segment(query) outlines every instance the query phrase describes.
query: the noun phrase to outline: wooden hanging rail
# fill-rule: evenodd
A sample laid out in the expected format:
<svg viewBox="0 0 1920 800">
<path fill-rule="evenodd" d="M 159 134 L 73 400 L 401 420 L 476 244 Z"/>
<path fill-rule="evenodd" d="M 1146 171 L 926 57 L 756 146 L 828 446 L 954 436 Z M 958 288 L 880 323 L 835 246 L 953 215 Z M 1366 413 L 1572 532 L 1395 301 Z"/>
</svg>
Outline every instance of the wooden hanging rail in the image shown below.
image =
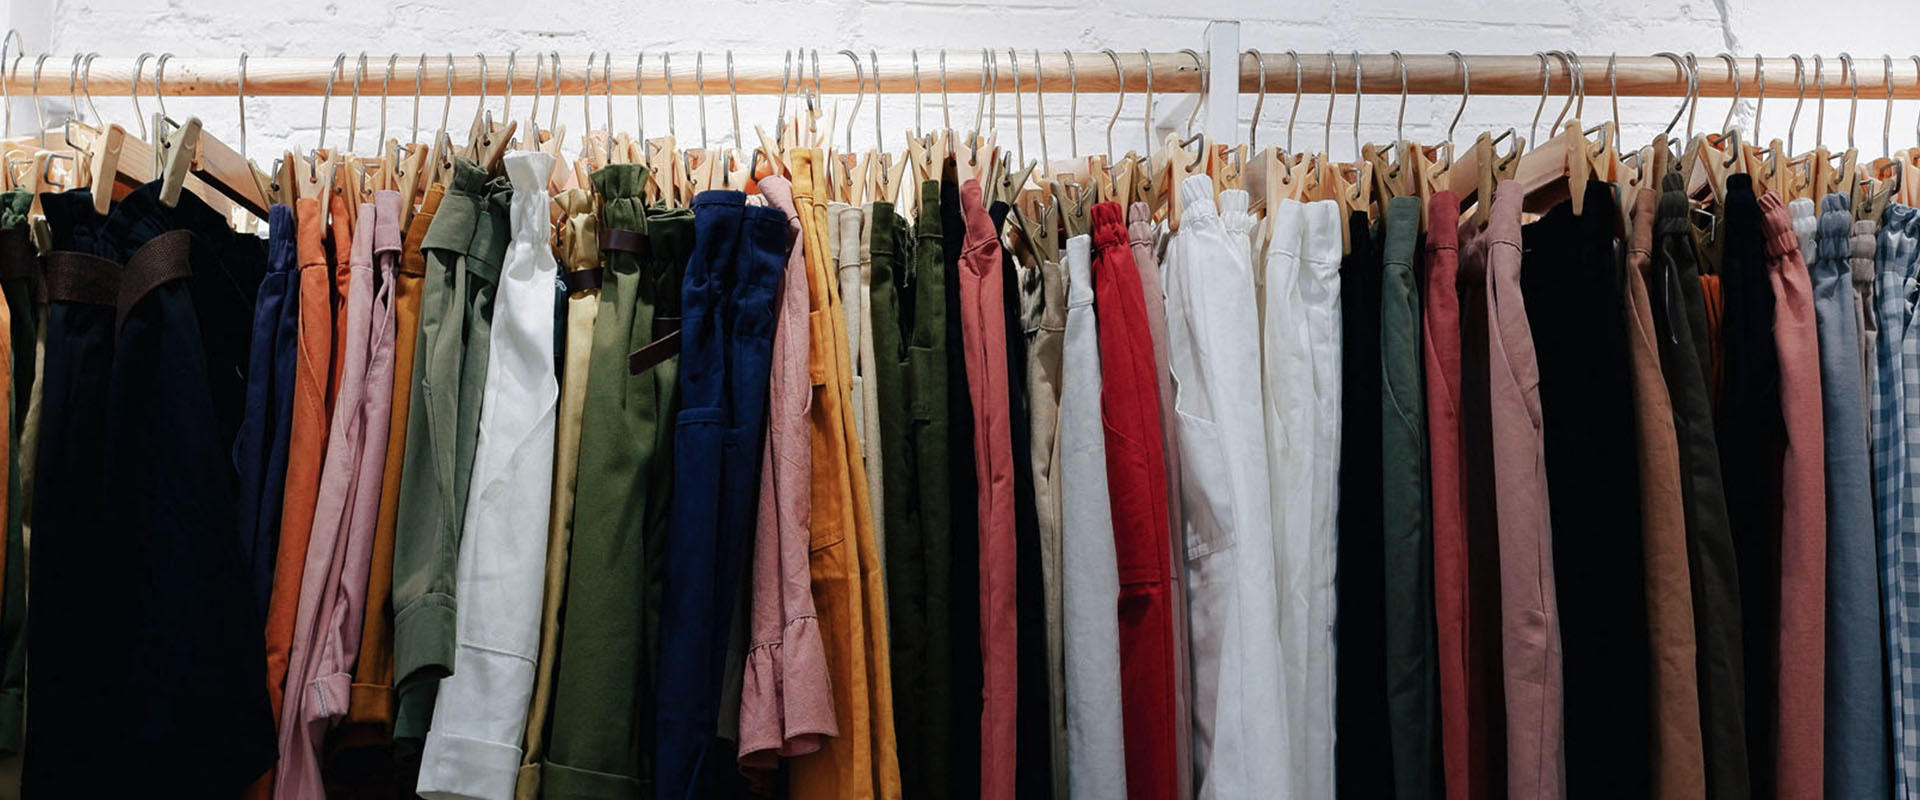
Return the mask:
<svg viewBox="0 0 1920 800">
<path fill-rule="evenodd" d="M 707 52 L 696 76 L 696 53 L 643 53 L 638 89 L 645 95 L 769 95 L 802 90 L 797 80 L 787 79 L 782 56 L 736 54 L 730 81 L 724 52 Z M 389 77 L 387 55 L 369 55 L 357 89 L 362 96 L 440 95 L 482 94 L 482 59 L 468 56 L 427 55 L 423 69 L 419 54 L 398 56 Z M 248 96 L 323 96 L 331 73 L 334 97 L 353 95 L 358 54 L 344 58 L 257 57 L 248 60 L 244 87 Z M 1689 86 L 1685 68 L 1662 56 L 1617 56 L 1610 93 L 1607 55 L 1572 57 L 1589 99 L 1623 96 L 1685 97 Z M 1110 93 L 1119 88 L 1113 60 L 1103 51 L 1039 51 L 1017 50 L 1019 91 Z M 1867 100 L 1920 98 L 1920 60 L 1905 55 L 1886 62 L 1879 56 L 1855 58 L 1851 85 L 1840 57 L 1821 58 L 1827 100 L 1846 102 L 1854 93 Z M 70 70 L 71 58 L 54 56 L 41 63 L 37 92 L 42 98 L 87 93 L 97 96 L 126 96 L 133 85 L 135 58 L 97 57 L 79 75 Z M 1187 51 L 1143 53 L 1116 52 L 1127 93 L 1147 92 L 1149 60 L 1153 92 L 1182 94 L 1202 91 L 1203 65 Z M 1464 55 L 1475 96 L 1538 96 L 1542 86 L 1541 60 L 1533 55 Z M 613 54 L 610 65 L 596 54 L 589 87 L 587 54 L 560 56 L 559 92 L 633 96 L 636 90 L 636 54 Z M 234 96 L 240 86 L 239 58 L 169 58 L 163 88 L 167 96 Z M 998 92 L 1015 91 L 1014 55 L 1003 49 L 983 68 L 982 50 L 947 50 L 946 93 L 972 94 L 984 86 Z M 1405 91 L 1423 95 L 1459 94 L 1464 86 L 1458 60 L 1446 54 L 1405 54 Z M 1353 93 L 1353 54 L 1321 52 L 1298 56 L 1298 83 L 1305 94 Z M 1248 50 L 1238 58 L 1240 92 L 1258 92 L 1262 63 L 1269 97 L 1293 93 L 1297 67 L 1288 52 L 1265 49 L 1258 59 Z M 859 53 L 860 70 L 842 53 L 819 51 L 817 85 L 821 93 L 842 95 L 875 90 L 870 54 Z M 1791 57 L 1776 55 L 1763 58 L 1766 97 L 1785 97 L 1818 97 L 1814 58 L 1804 57 L 1799 84 Z M 1399 57 L 1386 54 L 1359 55 L 1363 91 L 1370 95 L 1398 94 L 1402 88 Z M 892 52 L 880 55 L 878 91 L 907 95 L 915 91 L 913 59 L 909 53 Z M 1734 96 L 1733 74 L 1724 58 L 1695 54 L 1699 97 Z M 919 50 L 919 90 L 924 102 L 938 102 L 941 89 L 940 50 Z M 13 57 L 2 83 L 15 97 L 33 94 L 36 58 Z M 515 97 L 531 98 L 536 57 L 521 53 L 514 60 L 511 92 Z M 500 97 L 508 93 L 508 57 L 486 56 L 485 93 Z M 1740 97 L 1756 97 L 1760 88 L 1754 56 L 1737 57 Z M 1554 95 L 1564 95 L 1572 82 L 1561 60 L 1549 56 L 1547 79 Z M 148 58 L 139 80 L 142 95 L 156 92 L 154 60 Z M 555 93 L 551 59 L 541 75 L 543 96 Z M 806 86 L 814 87 L 813 51 L 808 51 Z"/>
</svg>

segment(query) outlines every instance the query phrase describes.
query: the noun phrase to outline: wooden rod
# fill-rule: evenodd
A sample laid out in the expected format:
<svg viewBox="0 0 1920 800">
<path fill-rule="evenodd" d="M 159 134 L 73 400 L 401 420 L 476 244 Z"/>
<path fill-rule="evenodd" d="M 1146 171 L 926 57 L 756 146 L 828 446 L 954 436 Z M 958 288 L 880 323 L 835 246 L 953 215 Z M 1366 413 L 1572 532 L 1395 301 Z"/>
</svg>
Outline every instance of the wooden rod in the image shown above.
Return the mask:
<svg viewBox="0 0 1920 800">
<path fill-rule="evenodd" d="M 1469 74 L 1474 96 L 1539 96 L 1544 82 L 1550 94 L 1564 96 L 1580 75 L 1586 101 L 1606 104 L 1609 97 L 1687 97 L 1687 69 L 1662 56 L 1621 56 L 1613 61 L 1610 89 L 1608 56 L 1585 55 L 1563 60 L 1525 55 L 1467 55 L 1460 61 L 1446 54 L 1358 55 L 1362 92 L 1373 95 L 1459 95 Z M 946 51 L 946 94 L 974 94 L 984 86 L 1002 94 L 1014 92 L 1014 57 L 1018 56 L 1020 92 L 1144 93 L 1150 77 L 1154 93 L 1189 94 L 1202 91 L 1204 65 L 1185 52 L 1050 52 L 998 50 L 984 68 L 981 50 Z M 250 96 L 324 96 L 331 76 L 331 95 L 344 100 L 353 94 L 358 71 L 359 95 L 474 95 L 483 93 L 482 58 L 474 56 L 398 56 L 389 77 L 387 56 L 370 54 L 362 72 L 356 55 L 342 58 L 264 57 L 248 59 L 244 92 Z M 1827 101 L 1874 100 L 1920 98 L 1920 61 L 1904 55 L 1885 62 L 1878 56 L 1854 58 L 1851 81 L 1840 57 L 1804 58 L 1798 74 L 1791 58 L 1775 54 L 1757 63 L 1752 56 L 1736 58 L 1740 97 L 1758 97 L 1762 69 L 1766 97 L 1816 99 L 1823 83 Z M 655 96 L 671 93 L 677 96 L 769 95 L 800 92 L 802 83 L 781 55 L 736 55 L 731 82 L 724 53 L 675 53 L 641 53 L 638 91 Z M 1268 95 L 1352 93 L 1355 61 L 1351 53 L 1300 53 L 1269 50 L 1241 52 L 1238 62 L 1241 93 L 1258 93 L 1263 70 Z M 135 83 L 134 58 L 94 57 L 89 66 L 74 70 L 71 58 L 12 58 L 1 84 L 16 97 L 34 94 L 36 63 L 40 64 L 37 94 L 45 99 L 67 95 L 126 96 Z M 167 96 L 234 96 L 240 85 L 239 58 L 171 58 L 157 90 L 155 60 L 147 58 L 139 77 L 139 92 L 149 96 L 162 88 Z M 589 84 L 587 54 L 560 56 L 559 93 L 630 96 L 636 92 L 636 54 L 595 56 Z M 819 51 L 816 79 L 813 51 L 807 51 L 805 87 L 836 95 L 876 91 L 871 58 L 859 52 L 859 69 L 842 53 Z M 912 55 L 897 52 L 880 55 L 878 92 L 911 95 L 916 88 Z M 1724 58 L 1696 56 L 1697 97 L 1732 97 L 1735 77 Z M 941 102 L 940 50 L 920 50 L 918 88 L 923 103 Z M 513 59 L 512 96 L 531 99 L 537 58 L 521 53 Z M 508 93 L 508 57 L 496 55 L 485 58 L 485 94 L 498 97 Z M 541 68 L 541 94 L 552 97 L 556 75 L 550 58 Z"/>
</svg>

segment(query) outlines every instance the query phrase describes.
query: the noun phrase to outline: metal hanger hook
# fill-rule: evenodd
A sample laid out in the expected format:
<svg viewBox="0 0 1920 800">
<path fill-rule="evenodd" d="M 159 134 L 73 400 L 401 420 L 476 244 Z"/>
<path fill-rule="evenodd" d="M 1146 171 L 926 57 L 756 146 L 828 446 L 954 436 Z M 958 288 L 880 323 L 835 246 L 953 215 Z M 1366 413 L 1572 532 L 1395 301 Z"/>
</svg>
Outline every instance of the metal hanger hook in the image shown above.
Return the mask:
<svg viewBox="0 0 1920 800">
<path fill-rule="evenodd" d="M 836 53 L 845 56 L 851 61 L 856 72 L 856 79 L 857 83 L 855 103 L 848 116 L 845 135 L 846 149 L 848 153 L 854 152 L 853 142 L 853 131 L 858 112 L 863 104 L 866 86 L 866 81 L 864 68 L 856 53 L 850 49 L 841 49 Z"/>
<path fill-rule="evenodd" d="M 558 50 L 550 50 L 548 54 L 553 79 L 552 92 L 552 106 L 549 112 L 549 122 L 548 129 L 558 131 L 559 127 L 558 120 L 563 98 L 562 82 L 564 75 L 562 69 L 560 56 Z"/>
<path fill-rule="evenodd" d="M 379 138 L 376 145 L 385 153 L 388 112 L 389 88 L 398 57 L 398 53 L 391 53 L 387 62 L 381 85 L 380 118 Z"/>
<path fill-rule="evenodd" d="M 1815 82 L 1817 94 L 1816 113 L 1816 149 L 1824 145 L 1824 108 L 1826 96 L 1826 81 L 1824 73 L 1823 57 L 1818 53 L 1813 56 Z"/>
<path fill-rule="evenodd" d="M 1323 128 L 1323 153 L 1331 153 L 1331 126 L 1337 94 L 1337 61 L 1335 52 L 1330 49 L 1327 53 L 1328 77 L 1328 93 L 1329 97 L 1325 122 Z"/>
<path fill-rule="evenodd" d="M 155 55 L 150 52 L 143 52 L 135 59 L 132 83 L 129 94 L 134 110 L 134 115 L 140 127 L 142 140 L 149 138 L 145 115 L 140 103 L 140 83 L 143 75 L 145 62 Z M 244 100 L 241 100 L 241 110 L 244 117 Z M 244 52 L 241 60 L 244 65 Z"/>
<path fill-rule="evenodd" d="M 101 55 L 97 52 L 89 52 L 82 61 L 81 74 L 81 91 L 90 111 L 95 119 L 104 123 L 104 117 L 98 112 L 90 91 L 90 81 L 91 63 Z"/>
<path fill-rule="evenodd" d="M 1666 58 L 1672 61 L 1684 82 L 1689 75 L 1684 62 L 1675 52 L 1664 52 L 1656 53 L 1656 56 Z M 1663 130 L 1661 136 L 1669 135 L 1676 126 L 1686 110 L 1686 104 L 1684 98 L 1682 104 L 1668 124 Z"/>
<path fill-rule="evenodd" d="M 167 51 L 160 54 L 155 63 L 154 83 L 156 100 L 162 118 L 171 118 L 165 106 L 165 93 L 164 86 L 166 63 L 174 57 L 173 52 Z"/>
<path fill-rule="evenodd" d="M 603 103 L 605 108 L 605 119 L 603 128 L 608 142 L 612 143 L 612 134 L 613 99 L 611 93 L 611 64 L 612 60 L 610 50 L 603 50 L 601 54 Z"/>
<path fill-rule="evenodd" d="M 237 90 L 236 94 L 239 116 L 240 144 L 240 151 L 243 159 L 247 159 L 247 139 L 245 101 L 246 64 L 248 59 L 248 54 L 243 50 L 239 57 Z M 138 74 L 136 70 L 136 80 L 135 93 L 137 96 L 137 86 Z"/>
<path fill-rule="evenodd" d="M 1457 50 L 1452 50 L 1447 53 L 1455 62 L 1462 74 L 1462 87 L 1460 104 L 1448 127 L 1446 144 L 1447 150 L 1447 162 L 1450 166 L 1453 162 L 1455 130 L 1471 97 L 1470 80 L 1470 70 L 1464 56 Z"/>
<path fill-rule="evenodd" d="M 347 149 L 347 153 L 354 153 L 357 139 L 357 108 L 360 95 L 360 88 L 364 77 L 367 53 L 363 50 L 359 54 L 356 61 L 356 68 L 354 74 L 350 106 L 349 143 Z"/>
<path fill-rule="evenodd" d="M 484 53 L 475 53 L 478 61 L 480 81 L 480 89 L 474 119 L 474 126 L 479 129 L 486 134 L 485 128 L 478 128 L 484 120 L 485 105 L 488 97 L 488 62 Z"/>
<path fill-rule="evenodd" d="M 1008 53 L 1011 66 L 1013 81 L 1014 108 L 1016 119 L 1016 158 L 1020 164 L 1026 163 L 1024 148 L 1024 114 L 1020 60 L 1016 50 L 1010 46 Z M 881 103 L 879 92 L 879 82 L 876 63 L 876 112 Z M 876 131 L 878 126 L 876 113 Z"/>
<path fill-rule="evenodd" d="M 1197 72 L 1201 81 L 1201 91 L 1195 98 L 1195 102 L 1187 120 L 1183 135 L 1191 137 L 1199 109 L 1206 95 L 1207 89 L 1207 74 L 1205 62 L 1196 50 L 1189 48 L 1184 48 L 1179 51 L 1187 55 L 1194 60 Z"/>
<path fill-rule="evenodd" d="M 744 146 L 740 128 L 737 87 L 735 75 L 734 57 L 732 49 L 728 49 L 725 53 L 733 136 L 733 146 L 739 148 Z"/>
<path fill-rule="evenodd" d="M 17 76 L 17 65 L 22 55 L 21 51 L 24 47 L 23 39 L 17 29 L 10 28 L 0 42 L 0 70 L 5 70 L 7 74 L 0 77 L 0 101 L 5 104 L 3 129 L 0 134 L 7 138 L 12 137 L 11 120 L 11 93 L 8 87 L 13 77 Z M 138 75 L 136 71 L 134 92 L 137 96 Z M 12 62 L 8 62 L 7 54 L 14 56 Z"/>
<path fill-rule="evenodd" d="M 507 59 L 506 81 L 502 114 L 503 121 L 511 119 L 511 106 L 513 100 L 517 69 L 517 49 L 510 49 Z"/>
<path fill-rule="evenodd" d="M 1731 101 L 1721 127 L 1723 133 L 1731 129 L 1734 112 L 1738 108 L 1741 97 L 1741 83 L 1737 60 L 1732 54 L 1725 52 L 1720 52 L 1717 57 L 1723 59 L 1727 64 L 1733 85 Z"/>
<path fill-rule="evenodd" d="M 585 72 L 583 76 L 582 95 L 583 125 L 582 134 L 583 138 L 592 132 L 590 105 L 591 84 L 595 65 L 600 54 L 590 50 Z"/>
<path fill-rule="evenodd" d="M 1894 89 L 1892 76 L 1893 62 L 1890 54 L 1883 54 L 1883 75 L 1886 92 L 1886 101 L 1884 106 L 1883 123 L 1883 155 L 1891 156 L 1890 136 L 1892 113 L 1894 102 Z"/>
<path fill-rule="evenodd" d="M 1256 104 L 1249 122 L 1248 145 L 1250 150 L 1257 152 L 1257 131 L 1265 98 L 1267 91 L 1266 86 L 1264 64 L 1264 56 L 1256 49 L 1250 48 L 1241 54 L 1242 59 L 1248 55 L 1254 56 L 1256 62 L 1257 84 Z M 1109 153 L 1113 149 L 1109 141 Z"/>
<path fill-rule="evenodd" d="M 696 51 L 696 85 L 695 89 L 701 138 L 701 147 L 704 151 L 709 148 L 709 142 L 707 130 L 707 111 L 705 106 L 704 83 L 704 50 Z"/>
<path fill-rule="evenodd" d="M 1289 153 L 1293 152 L 1293 134 L 1303 94 L 1303 75 L 1301 59 L 1297 51 L 1290 49 L 1286 51 L 1292 64 L 1295 81 L 1295 90 L 1291 109 L 1288 116 L 1287 137 L 1285 151 Z"/>
<path fill-rule="evenodd" d="M 318 144 L 315 150 L 324 150 L 328 127 L 328 122 L 334 77 L 343 70 L 346 53 L 342 52 L 337 55 L 327 76 L 323 90 L 323 104 Z M 163 109 L 162 115 L 166 116 Z"/>
<path fill-rule="evenodd" d="M 527 125 L 527 133 L 531 144 L 535 145 L 539 144 L 538 127 L 539 109 L 544 90 L 546 56 L 545 52 L 536 52 L 536 64 L 533 79 L 534 89 L 531 96 L 529 115 Z"/>
<path fill-rule="evenodd" d="M 1796 53 L 1788 57 L 1794 62 L 1796 89 L 1796 101 L 1790 122 L 1787 143 L 1787 151 L 1793 154 L 1795 135 L 1797 131 L 1797 123 L 1804 103 L 1806 90 L 1804 59 Z"/>
<path fill-rule="evenodd" d="M 1537 59 L 1539 64 L 1541 87 L 1535 113 L 1531 122 L 1527 142 L 1531 143 L 1538 141 L 1537 132 L 1538 123 L 1547 100 L 1551 97 L 1551 67 L 1547 53 L 1543 51 L 1537 51 L 1533 54 Z"/>
<path fill-rule="evenodd" d="M 1850 150 L 1855 148 L 1855 127 L 1859 97 L 1857 76 L 1850 53 L 1842 52 L 1839 57 L 1849 85 L 1850 92 L 1848 122 L 1848 146 Z"/>
<path fill-rule="evenodd" d="M 924 135 L 924 128 L 922 122 L 922 97 L 920 73 L 917 48 L 913 48 L 910 53 L 914 90 L 914 136 L 918 138 Z M 783 93 L 784 91 L 784 75 L 783 77 Z"/>
<path fill-rule="evenodd" d="M 1104 48 L 1101 52 L 1109 58 L 1115 70 L 1117 98 L 1113 113 L 1106 128 L 1107 152 L 1111 155 L 1115 153 L 1112 137 L 1112 133 L 1123 108 L 1126 96 L 1126 80 L 1124 71 L 1115 51 L 1110 48 Z"/>
<path fill-rule="evenodd" d="M 1151 159 L 1155 143 L 1152 134 L 1152 122 L 1154 83 L 1154 66 L 1151 54 L 1143 47 L 1140 51 L 1145 71 L 1145 107 L 1142 117 L 1145 155 Z"/>
<path fill-rule="evenodd" d="M 443 100 L 443 109 L 441 122 L 435 138 L 436 144 L 447 135 L 446 131 L 449 119 L 453 88 L 454 72 L 454 63 L 452 54 L 448 52 L 444 57 L 444 78 L 443 85 L 445 92 Z"/>
<path fill-rule="evenodd" d="M 677 131 L 675 105 L 673 99 L 673 77 L 671 67 L 671 50 L 662 54 L 662 64 L 669 128 L 668 137 L 675 137 Z M 802 68 L 804 74 L 804 59 Z"/>
<path fill-rule="evenodd" d="M 43 138 L 46 127 L 43 108 L 40 102 L 39 84 L 44 64 L 50 57 L 51 53 L 43 53 L 36 58 L 30 91 L 36 115 L 36 121 L 39 129 L 39 133 Z"/>
<path fill-rule="evenodd" d="M 1065 54 L 1070 86 L 1070 111 L 1069 116 L 1070 158 L 1078 159 L 1077 140 L 1078 115 L 1077 110 L 1078 95 L 1077 82 L 1077 72 L 1072 51 L 1067 49 L 1062 51 Z"/>
<path fill-rule="evenodd" d="M 1350 60 L 1354 73 L 1354 83 L 1355 97 L 1352 132 L 1355 158 L 1359 158 L 1361 151 L 1359 130 L 1363 97 L 1363 82 L 1362 61 L 1357 50 L 1351 52 Z"/>
<path fill-rule="evenodd" d="M 1401 88 L 1399 105 L 1396 120 L 1396 144 L 1405 140 L 1404 131 L 1404 124 L 1405 112 L 1408 95 L 1408 85 L 1406 65 L 1404 56 L 1398 49 L 1390 52 L 1396 66 Z"/>
<path fill-rule="evenodd" d="M 1616 132 L 1620 129 L 1620 118 L 1618 104 L 1617 81 L 1617 53 L 1610 53 L 1607 68 L 1607 75 L 1612 118 Z"/>
<path fill-rule="evenodd" d="M 419 57 L 416 67 L 415 82 L 415 91 L 412 112 L 412 123 L 411 142 L 418 143 L 419 113 L 422 97 L 423 79 L 427 56 L 423 52 Z"/>
<path fill-rule="evenodd" d="M 1041 162 L 1043 166 L 1050 162 L 1048 149 L 1047 132 L 1044 110 L 1044 73 L 1039 53 L 1036 47 L 1032 52 L 1036 85 L 1036 100 L 1037 122 L 1041 152 Z"/>
</svg>

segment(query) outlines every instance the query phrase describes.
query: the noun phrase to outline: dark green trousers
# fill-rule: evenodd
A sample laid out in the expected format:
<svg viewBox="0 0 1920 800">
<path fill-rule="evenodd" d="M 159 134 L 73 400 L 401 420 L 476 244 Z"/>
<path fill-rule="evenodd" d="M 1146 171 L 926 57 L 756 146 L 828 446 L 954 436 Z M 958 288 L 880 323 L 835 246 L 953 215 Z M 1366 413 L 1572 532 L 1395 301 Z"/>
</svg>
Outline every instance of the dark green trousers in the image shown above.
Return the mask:
<svg viewBox="0 0 1920 800">
<path fill-rule="evenodd" d="M 1380 316 L 1382 387 L 1382 483 L 1385 574 L 1386 691 L 1395 796 L 1409 800 L 1439 796 L 1439 718 L 1436 640 L 1432 576 L 1432 537 L 1429 505 L 1420 295 L 1414 268 L 1420 218 L 1419 198 L 1409 196 L 1392 198 L 1386 216 Z"/>
<path fill-rule="evenodd" d="M 952 751 L 958 746 L 976 746 L 953 739 L 952 613 L 954 601 L 950 567 L 953 513 L 950 474 L 950 401 L 946 280 L 939 181 L 923 181 L 910 261 L 898 293 L 889 284 L 887 293 L 897 295 L 899 336 L 904 346 L 904 395 L 907 436 L 892 437 L 883 418 L 883 437 L 905 439 L 910 470 L 895 470 L 888 461 L 886 477 L 899 475 L 912 483 L 898 489 L 889 485 L 886 513 L 892 519 L 896 508 L 911 508 L 916 516 L 901 528 L 887 527 L 885 562 L 888 592 L 891 659 L 897 739 L 903 797 L 953 797 Z M 877 264 L 874 290 L 875 328 L 881 327 L 881 292 Z M 877 240 L 873 246 L 876 263 L 882 249 Z M 892 245 L 904 245 L 904 238 L 895 236 Z M 876 361 L 881 352 L 876 339 Z"/>
<path fill-rule="evenodd" d="M 405 451 L 396 522 L 392 599 L 395 612 L 394 655 L 399 706 L 395 722 L 395 739 L 422 740 L 430 722 L 436 682 L 452 672 L 456 642 L 456 568 L 485 375 L 494 293 L 508 236 L 505 181 L 488 182 L 485 172 L 468 160 L 457 160 L 449 188 L 420 246 L 426 263 Z"/>
<path fill-rule="evenodd" d="M 651 798 L 657 620 L 662 582 L 661 568 L 672 487 L 672 424 L 677 408 L 677 357 L 661 360 L 633 375 L 627 356 L 658 339 L 679 318 L 681 278 L 693 241 L 693 215 L 687 208 L 645 210 L 642 192 L 649 172 L 643 165 L 609 165 L 589 178 L 602 199 L 603 279 L 589 363 L 569 571 L 561 622 L 546 761 L 541 772 L 542 798 Z M 639 233 L 641 240 L 611 232 Z"/>
</svg>

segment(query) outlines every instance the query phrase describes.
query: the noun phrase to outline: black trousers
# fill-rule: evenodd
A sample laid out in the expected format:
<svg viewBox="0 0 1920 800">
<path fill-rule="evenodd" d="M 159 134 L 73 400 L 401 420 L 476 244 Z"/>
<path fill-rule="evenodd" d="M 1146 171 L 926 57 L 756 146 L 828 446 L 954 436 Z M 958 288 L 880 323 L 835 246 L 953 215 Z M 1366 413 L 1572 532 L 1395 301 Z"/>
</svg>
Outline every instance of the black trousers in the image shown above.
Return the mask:
<svg viewBox="0 0 1920 800">
<path fill-rule="evenodd" d="M 1336 596 L 1336 790 L 1340 798 L 1385 798 L 1393 795 L 1386 685 L 1383 484 L 1383 424 L 1380 410 L 1383 387 L 1380 320 L 1383 262 L 1381 249 L 1364 215 L 1355 214 L 1350 222 L 1352 248 L 1340 268 L 1343 310 L 1342 377 L 1342 427 L 1340 456 Z"/>
<path fill-rule="evenodd" d="M 1650 689 L 1636 431 L 1624 305 L 1623 250 L 1613 237 L 1617 208 L 1608 184 L 1589 183 L 1582 214 L 1576 217 L 1568 200 L 1523 229 L 1522 291 L 1539 367 L 1556 588 L 1561 624 L 1567 789 L 1571 796 L 1645 797 L 1649 786 Z"/>
<path fill-rule="evenodd" d="M 1785 433 L 1779 390 L 1779 361 L 1772 333 L 1774 301 L 1764 256 L 1760 210 L 1749 175 L 1729 175 L 1721 234 L 1724 250 L 1722 267 L 1724 382 L 1716 432 L 1739 583 L 1746 683 L 1747 756 L 1753 798 L 1774 797 L 1774 757 L 1777 696 L 1780 499 Z"/>
<path fill-rule="evenodd" d="M 272 764 L 277 750 L 265 693 L 263 631 L 241 563 L 230 447 L 243 402 L 251 300 L 266 258 L 259 241 L 232 233 L 222 216 L 187 194 L 174 209 L 159 205 L 157 183 L 130 194 L 104 221 L 93 214 L 84 190 L 42 199 L 59 252 L 48 258 L 49 311 L 42 444 L 38 457 L 29 636 L 29 703 L 35 711 L 22 788 L 30 796 L 215 796 L 237 791 Z"/>
</svg>

